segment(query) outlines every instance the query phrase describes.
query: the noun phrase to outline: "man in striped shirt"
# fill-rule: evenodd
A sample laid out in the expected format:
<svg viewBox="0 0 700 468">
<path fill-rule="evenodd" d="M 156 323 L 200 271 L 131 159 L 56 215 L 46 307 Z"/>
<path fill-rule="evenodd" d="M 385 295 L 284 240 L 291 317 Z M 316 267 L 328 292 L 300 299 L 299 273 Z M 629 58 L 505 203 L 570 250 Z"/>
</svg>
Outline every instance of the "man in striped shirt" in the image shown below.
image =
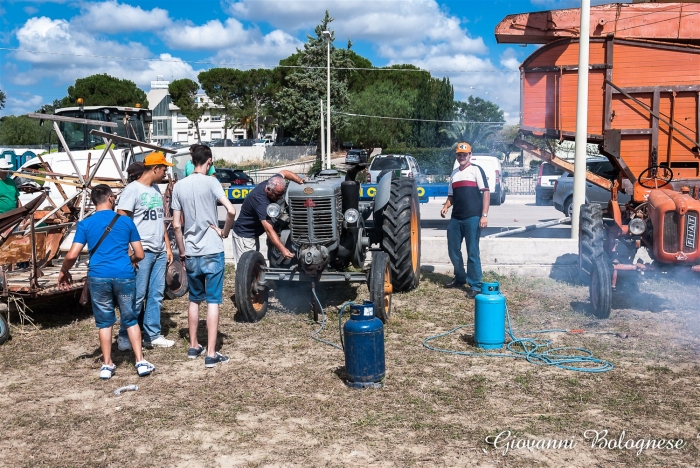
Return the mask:
<svg viewBox="0 0 700 468">
<path fill-rule="evenodd" d="M 448 191 L 448 198 L 441 211 L 441 217 L 445 217 L 449 208 L 453 208 L 451 219 L 447 228 L 448 254 L 453 265 L 455 274 L 454 279 L 444 286 L 448 288 L 460 287 L 468 284 L 467 297 L 473 298 L 481 291 L 482 279 L 482 273 L 479 248 L 479 241 L 481 229 L 487 227 L 490 195 L 487 179 L 482 168 L 470 163 L 472 152 L 471 146 L 467 143 L 462 142 L 457 145 L 456 156 L 459 166 L 451 173 Z M 468 257 L 466 272 L 461 249 L 462 239 L 465 239 Z"/>
</svg>

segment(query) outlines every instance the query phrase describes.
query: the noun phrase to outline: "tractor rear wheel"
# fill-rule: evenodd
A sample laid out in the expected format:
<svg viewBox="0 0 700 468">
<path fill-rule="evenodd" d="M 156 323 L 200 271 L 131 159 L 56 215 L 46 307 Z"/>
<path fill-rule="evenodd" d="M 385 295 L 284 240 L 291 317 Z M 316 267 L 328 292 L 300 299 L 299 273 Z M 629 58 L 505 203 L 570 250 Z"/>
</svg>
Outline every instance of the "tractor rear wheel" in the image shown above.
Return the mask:
<svg viewBox="0 0 700 468">
<path fill-rule="evenodd" d="M 591 265 L 592 265 L 589 289 L 590 299 L 594 314 L 598 319 L 605 319 L 610 317 L 612 297 L 612 281 L 610 269 L 606 260 L 606 255 L 603 253 L 593 259 Z"/>
<path fill-rule="evenodd" d="M 580 277 L 583 282 L 589 282 L 592 271 L 592 264 L 594 259 L 604 253 L 604 229 L 601 205 L 588 203 L 581 206 L 580 210 L 579 235 L 579 255 Z"/>
<path fill-rule="evenodd" d="M 259 279 L 265 265 L 265 260 L 262 254 L 257 251 L 248 251 L 243 254 L 240 259 L 237 266 L 235 281 L 235 300 L 237 311 L 236 318 L 241 321 L 246 322 L 256 322 L 260 320 L 265 316 L 268 305 L 268 287 L 259 285 Z"/>
<path fill-rule="evenodd" d="M 369 282 L 370 298 L 374 305 L 375 312 L 375 316 L 385 323 L 389 318 L 391 310 L 391 300 L 393 288 L 392 283 L 392 271 L 390 267 L 389 257 L 386 252 L 376 251 L 372 253 L 372 259 Z"/>
<path fill-rule="evenodd" d="M 10 335 L 9 327 L 5 317 L 3 314 L 5 313 L 5 310 L 0 310 L 0 345 L 7 341 L 9 339 Z"/>
<path fill-rule="evenodd" d="M 420 223 L 420 209 L 415 180 L 410 178 L 400 178 L 392 181 L 389 202 L 383 211 L 382 220 L 382 250 L 388 254 L 391 267 L 391 278 L 394 289 L 399 292 L 408 291 L 417 287 L 419 283 L 420 277 L 421 234 Z"/>
</svg>

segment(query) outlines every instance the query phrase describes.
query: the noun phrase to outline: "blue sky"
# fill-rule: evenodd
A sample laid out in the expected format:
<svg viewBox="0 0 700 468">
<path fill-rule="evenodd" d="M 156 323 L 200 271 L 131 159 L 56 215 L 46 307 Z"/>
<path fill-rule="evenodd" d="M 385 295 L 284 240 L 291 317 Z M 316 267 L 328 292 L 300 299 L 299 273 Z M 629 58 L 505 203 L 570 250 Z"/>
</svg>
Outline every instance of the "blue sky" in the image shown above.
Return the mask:
<svg viewBox="0 0 700 468">
<path fill-rule="evenodd" d="M 144 0 L 140 1 L 0 0 L 0 87 L 7 96 L 6 107 L 0 115 L 20 114 L 34 111 L 44 104 L 66 95 L 66 89 L 79 78 L 99 73 L 130 79 L 147 92 L 158 74 L 167 80 L 196 77 L 201 70 L 222 66 L 244 69 L 273 66 L 302 46 L 327 9 L 335 20 L 331 23 L 337 47 L 345 47 L 349 38 L 356 52 L 370 59 L 375 66 L 410 63 L 428 70 L 436 77 L 448 76 L 455 87 L 455 98 L 464 100 L 471 94 L 497 103 L 505 112 L 510 124 L 517 120 L 519 100 L 518 64 L 535 50 L 533 46 L 497 45 L 494 36 L 494 26 L 508 14 L 581 6 L 577 0 L 281 0 Z M 593 4 L 607 3 L 593 0 Z"/>
</svg>

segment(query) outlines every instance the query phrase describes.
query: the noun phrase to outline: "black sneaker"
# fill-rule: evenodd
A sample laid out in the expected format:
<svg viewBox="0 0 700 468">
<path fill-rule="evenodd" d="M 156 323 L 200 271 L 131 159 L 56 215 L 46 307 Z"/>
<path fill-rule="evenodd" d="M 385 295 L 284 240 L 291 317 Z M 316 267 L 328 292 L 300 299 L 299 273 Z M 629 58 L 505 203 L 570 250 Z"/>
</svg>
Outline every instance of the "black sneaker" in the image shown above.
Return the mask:
<svg viewBox="0 0 700 468">
<path fill-rule="evenodd" d="M 205 359 L 205 368 L 211 368 L 215 367 L 219 364 L 224 364 L 228 362 L 230 358 L 217 352 L 214 357 L 206 356 Z"/>
<path fill-rule="evenodd" d="M 480 290 L 470 289 L 466 292 L 466 297 L 469 298 L 474 298 L 479 294 L 482 292 Z"/>
<path fill-rule="evenodd" d="M 466 283 L 460 282 L 459 282 L 455 279 L 453 279 L 453 280 L 445 284 L 444 285 L 445 288 L 460 288 L 464 287 Z"/>
<path fill-rule="evenodd" d="M 206 348 L 199 344 L 197 348 L 189 348 L 187 353 L 187 357 L 190 359 L 195 359 L 200 356 L 206 353 Z"/>
</svg>

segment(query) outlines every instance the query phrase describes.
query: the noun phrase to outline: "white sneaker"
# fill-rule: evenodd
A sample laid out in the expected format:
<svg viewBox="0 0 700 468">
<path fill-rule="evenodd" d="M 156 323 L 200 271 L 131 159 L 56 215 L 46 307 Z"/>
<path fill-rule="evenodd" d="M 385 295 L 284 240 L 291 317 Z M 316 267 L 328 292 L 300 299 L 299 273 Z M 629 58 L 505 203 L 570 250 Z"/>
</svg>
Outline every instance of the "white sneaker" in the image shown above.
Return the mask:
<svg viewBox="0 0 700 468">
<path fill-rule="evenodd" d="M 174 346 L 175 342 L 167 339 L 161 335 L 157 338 L 155 340 L 149 341 L 144 340 L 143 344 L 145 348 L 162 347 L 166 348 Z"/>
<path fill-rule="evenodd" d="M 155 366 L 154 366 L 149 362 L 145 360 L 138 362 L 135 365 L 138 375 L 142 377 L 149 375 L 153 372 L 155 371 Z"/>
<path fill-rule="evenodd" d="M 117 343 L 119 351 L 125 351 L 132 350 L 132 346 L 128 338 L 129 337 L 124 337 L 120 335 L 117 339 Z"/>
<path fill-rule="evenodd" d="M 108 365 L 103 364 L 101 367 L 99 377 L 100 375 L 100 379 L 107 380 L 111 378 L 114 374 L 116 370 L 116 364 Z"/>
</svg>

